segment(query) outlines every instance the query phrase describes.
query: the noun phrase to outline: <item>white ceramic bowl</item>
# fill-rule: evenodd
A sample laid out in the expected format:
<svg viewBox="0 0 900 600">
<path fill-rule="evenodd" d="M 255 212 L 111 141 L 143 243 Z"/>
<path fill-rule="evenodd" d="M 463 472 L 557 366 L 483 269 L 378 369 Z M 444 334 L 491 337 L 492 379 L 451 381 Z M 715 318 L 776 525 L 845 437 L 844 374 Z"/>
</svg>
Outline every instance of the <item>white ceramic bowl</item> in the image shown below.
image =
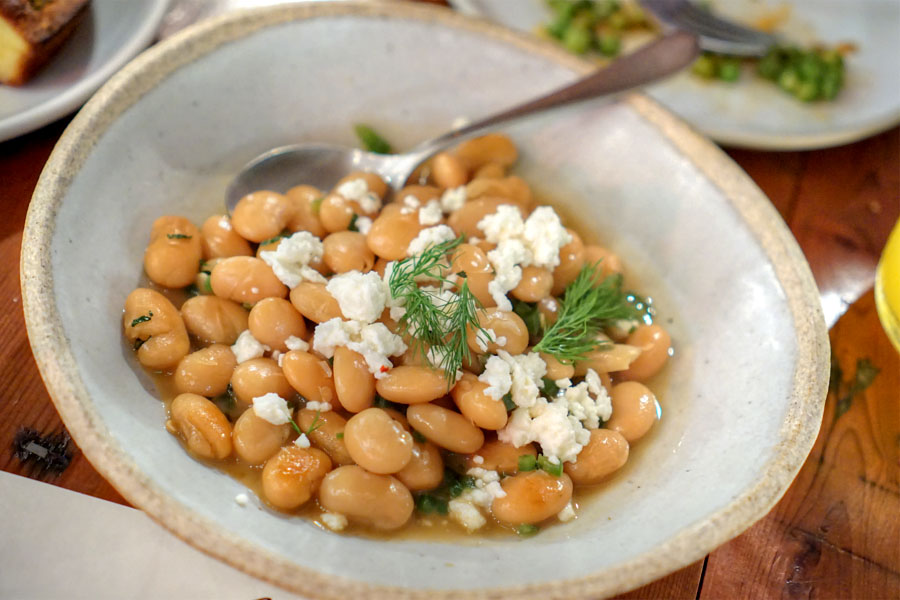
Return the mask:
<svg viewBox="0 0 900 600">
<path fill-rule="evenodd" d="M 509 128 L 522 153 L 518 171 L 539 189 L 551 190 L 564 208 L 618 250 L 655 296 L 674 334 L 677 350 L 661 400 L 665 415 L 652 437 L 639 445 L 632 465 L 573 522 L 551 528 L 528 540 L 378 541 L 324 532 L 305 520 L 277 515 L 254 502 L 243 509 L 233 501 L 242 484 L 191 459 L 163 426 L 164 408 L 121 337 L 120 316 L 125 296 L 139 283 L 142 254 L 152 220 L 163 213 L 183 214 L 198 222 L 220 208 L 228 178 L 248 159 L 270 147 L 306 140 L 354 144 L 351 123 L 369 121 L 402 147 L 442 131 L 458 116 L 476 117 L 571 80 L 591 67 L 541 42 L 445 11 L 410 5 L 331 3 L 287 6 L 229 16 L 180 34 L 137 58 L 103 88 L 73 121 L 49 160 L 35 193 L 23 240 L 23 297 L 30 340 L 47 386 L 70 431 L 90 461 L 130 501 L 183 539 L 245 571 L 313 597 L 379 596 L 421 598 L 597 597 L 634 587 L 695 561 L 763 516 L 784 492 L 808 453 L 819 426 L 827 378 L 828 342 L 813 280 L 796 243 L 767 199 L 721 151 L 642 95 L 550 113 Z"/>
</svg>

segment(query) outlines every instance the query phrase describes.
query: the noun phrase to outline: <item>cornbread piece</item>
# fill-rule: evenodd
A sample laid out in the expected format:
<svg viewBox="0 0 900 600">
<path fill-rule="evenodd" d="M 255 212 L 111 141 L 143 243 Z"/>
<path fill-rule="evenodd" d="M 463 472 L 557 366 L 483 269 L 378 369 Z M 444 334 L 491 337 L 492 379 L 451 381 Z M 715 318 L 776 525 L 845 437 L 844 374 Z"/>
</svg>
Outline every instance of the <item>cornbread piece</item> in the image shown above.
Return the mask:
<svg viewBox="0 0 900 600">
<path fill-rule="evenodd" d="M 0 84 L 20 85 L 27 81 L 59 48 L 72 32 L 85 13 L 90 0 L 0 0 Z"/>
</svg>

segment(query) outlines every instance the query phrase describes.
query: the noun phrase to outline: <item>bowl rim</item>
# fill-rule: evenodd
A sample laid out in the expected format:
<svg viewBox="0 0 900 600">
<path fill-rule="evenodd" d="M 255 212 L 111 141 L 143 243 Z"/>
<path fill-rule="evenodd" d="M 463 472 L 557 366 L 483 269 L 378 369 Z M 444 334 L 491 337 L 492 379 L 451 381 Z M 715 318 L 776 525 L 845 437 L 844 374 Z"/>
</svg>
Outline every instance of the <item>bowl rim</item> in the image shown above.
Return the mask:
<svg viewBox="0 0 900 600">
<path fill-rule="evenodd" d="M 667 541 L 627 561 L 579 578 L 494 588 L 447 590 L 414 589 L 372 584 L 321 573 L 289 561 L 221 529 L 212 521 L 168 496 L 132 462 L 110 435 L 95 409 L 79 373 L 55 303 L 51 249 L 56 216 L 70 183 L 98 140 L 115 119 L 171 73 L 213 51 L 216 47 L 251 35 L 264 28 L 313 18 L 350 16 L 423 21 L 475 33 L 549 59 L 582 75 L 596 67 L 545 41 L 445 9 L 411 3 L 349 2 L 288 4 L 226 14 L 187 29 L 145 51 L 109 80 L 73 119 L 52 152 L 40 176 L 28 211 L 22 241 L 20 272 L 25 323 L 35 360 L 52 400 L 79 447 L 95 468 L 130 502 L 182 540 L 236 568 L 292 591 L 319 598 L 345 597 L 348 592 L 363 597 L 440 599 L 466 595 L 474 600 L 493 598 L 597 598 L 627 591 L 687 566 L 744 531 L 768 512 L 783 495 L 804 462 L 819 432 L 828 382 L 829 343 L 817 289 L 805 257 L 781 217 L 760 189 L 721 149 L 646 96 L 631 93 L 621 99 L 653 126 L 715 186 L 738 212 L 772 264 L 783 290 L 796 330 L 797 355 L 786 416 L 773 457 L 739 496 L 711 515 L 682 529 Z"/>
</svg>

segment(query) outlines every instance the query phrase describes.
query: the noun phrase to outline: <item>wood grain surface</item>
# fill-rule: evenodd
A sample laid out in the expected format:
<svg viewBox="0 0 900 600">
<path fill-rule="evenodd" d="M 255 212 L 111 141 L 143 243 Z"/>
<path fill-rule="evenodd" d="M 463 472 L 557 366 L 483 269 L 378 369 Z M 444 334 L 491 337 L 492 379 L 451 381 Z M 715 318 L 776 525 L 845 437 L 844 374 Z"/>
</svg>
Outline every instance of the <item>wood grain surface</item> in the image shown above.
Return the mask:
<svg viewBox="0 0 900 600">
<path fill-rule="evenodd" d="M 836 324 L 830 333 L 834 354 L 846 378 L 853 375 L 857 359 L 868 358 L 880 371 L 871 387 L 854 399 L 847 411 L 836 418 L 836 396 L 829 397 L 821 432 L 808 461 L 780 503 L 763 520 L 701 561 L 620 598 L 900 598 L 900 359 L 887 340 L 877 320 L 870 290 L 878 256 L 900 212 L 900 129 L 896 128 L 869 139 L 835 149 L 784 153 L 737 150 L 728 151 L 767 194 L 791 228 L 808 259 L 821 290 L 827 317 Z M 41 169 L 65 125 L 66 119 L 0 146 L 0 373 L 0 470 L 42 478 L 54 484 L 110 501 L 126 503 L 76 450 L 68 470 L 53 478 L 12 456 L 13 437 L 22 426 L 46 432 L 64 429 L 38 374 L 25 333 L 20 296 L 18 267 L 22 230 L 28 203 Z"/>
</svg>

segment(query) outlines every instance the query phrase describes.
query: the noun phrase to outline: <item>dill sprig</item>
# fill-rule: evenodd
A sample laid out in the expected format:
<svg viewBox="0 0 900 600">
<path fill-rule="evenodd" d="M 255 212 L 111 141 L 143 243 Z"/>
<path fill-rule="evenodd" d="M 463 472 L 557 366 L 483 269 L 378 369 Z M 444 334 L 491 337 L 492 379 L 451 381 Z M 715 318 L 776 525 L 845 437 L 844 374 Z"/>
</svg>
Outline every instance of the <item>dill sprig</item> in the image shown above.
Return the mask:
<svg viewBox="0 0 900 600">
<path fill-rule="evenodd" d="M 458 274 L 463 283 L 450 281 L 446 276 L 450 266 L 447 257 L 463 240 L 462 236 L 455 239 L 428 247 L 420 254 L 394 263 L 388 282 L 391 296 L 400 301 L 406 312 L 401 319 L 402 332 L 409 335 L 416 350 L 422 354 L 429 363 L 445 372 L 445 377 L 451 385 L 455 382 L 457 373 L 464 361 L 471 357 L 468 342 L 468 328 L 470 324 L 490 338 L 480 325 L 477 316 L 480 305 L 469 288 L 464 274 Z M 438 292 L 420 288 L 418 284 L 424 281 L 434 282 L 439 287 L 444 284 L 453 284 L 459 288 L 449 300 Z"/>
<path fill-rule="evenodd" d="M 562 299 L 558 319 L 545 332 L 541 340 L 534 346 L 533 351 L 551 354 L 564 364 L 571 364 L 581 359 L 594 350 L 602 347 L 606 342 L 597 339 L 597 335 L 606 323 L 621 319 L 633 319 L 638 316 L 635 308 L 628 300 L 628 296 L 622 290 L 622 276 L 618 274 L 610 275 L 597 285 L 600 273 L 600 262 L 590 265 L 585 265 L 574 281 L 567 286 Z"/>
</svg>

